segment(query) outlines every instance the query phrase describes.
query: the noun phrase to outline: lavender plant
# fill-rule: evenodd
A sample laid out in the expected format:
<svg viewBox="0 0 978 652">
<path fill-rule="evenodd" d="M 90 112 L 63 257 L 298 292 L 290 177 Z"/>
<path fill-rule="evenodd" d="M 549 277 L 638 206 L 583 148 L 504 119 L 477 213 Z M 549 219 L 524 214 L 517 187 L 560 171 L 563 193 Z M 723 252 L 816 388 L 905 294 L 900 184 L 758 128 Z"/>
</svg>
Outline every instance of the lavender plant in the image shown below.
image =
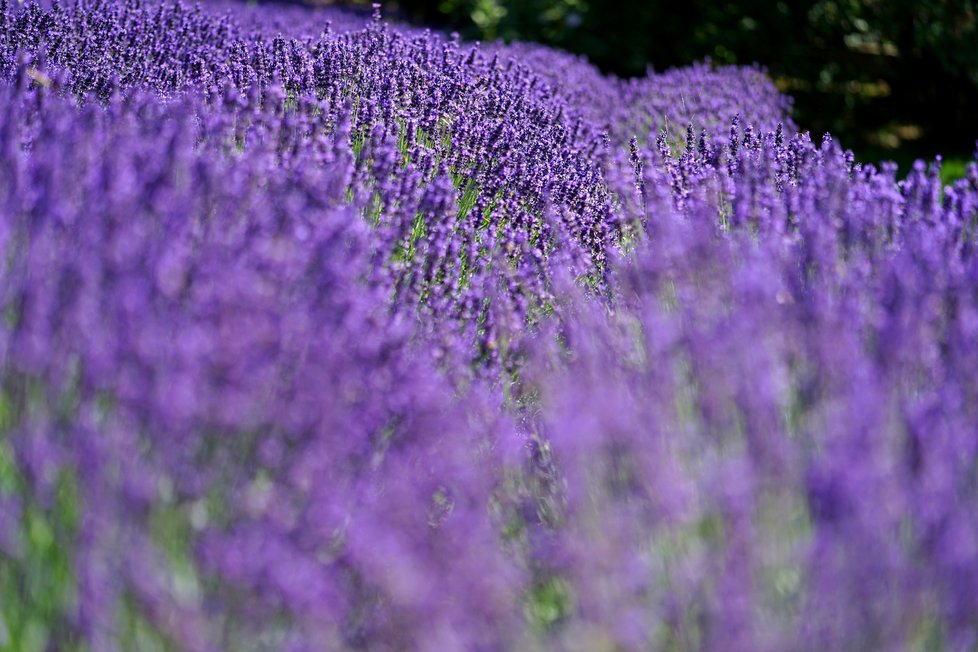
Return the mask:
<svg viewBox="0 0 978 652">
<path fill-rule="evenodd" d="M 627 81 L 602 76 L 585 61 L 533 45 L 474 44 L 337 10 L 139 0 L 88 0 L 0 7 L 0 650 L 154 650 L 969 650 L 978 647 L 977 369 L 978 303 L 978 164 L 953 186 L 941 187 L 938 161 L 898 181 L 894 168 L 862 166 L 830 139 L 816 145 L 789 120 L 789 106 L 759 70 L 695 66 Z"/>
</svg>

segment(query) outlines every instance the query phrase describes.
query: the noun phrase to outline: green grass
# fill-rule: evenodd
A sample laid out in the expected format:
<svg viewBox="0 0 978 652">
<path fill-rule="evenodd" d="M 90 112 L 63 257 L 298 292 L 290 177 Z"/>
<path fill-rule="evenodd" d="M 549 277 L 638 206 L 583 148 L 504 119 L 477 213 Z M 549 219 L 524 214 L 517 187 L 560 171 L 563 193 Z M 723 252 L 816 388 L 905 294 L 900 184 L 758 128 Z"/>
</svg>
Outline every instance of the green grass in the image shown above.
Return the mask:
<svg viewBox="0 0 978 652">
<path fill-rule="evenodd" d="M 941 177 L 942 183 L 946 185 L 952 184 L 956 181 L 965 177 L 967 170 L 967 165 L 974 160 L 964 157 L 954 157 L 942 160 Z"/>
</svg>

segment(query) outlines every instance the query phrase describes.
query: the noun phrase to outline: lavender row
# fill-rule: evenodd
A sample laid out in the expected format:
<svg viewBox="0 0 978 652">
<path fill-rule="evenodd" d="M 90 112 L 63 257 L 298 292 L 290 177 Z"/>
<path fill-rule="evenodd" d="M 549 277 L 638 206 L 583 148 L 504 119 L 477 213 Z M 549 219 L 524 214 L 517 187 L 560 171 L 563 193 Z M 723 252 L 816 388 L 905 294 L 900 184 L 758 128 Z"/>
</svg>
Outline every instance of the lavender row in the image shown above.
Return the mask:
<svg viewBox="0 0 978 652">
<path fill-rule="evenodd" d="M 0 645 L 18 649 L 342 650 L 971 649 L 978 643 L 976 435 L 978 165 L 953 187 L 941 188 L 936 167 L 918 166 L 908 179 L 857 164 L 830 139 L 816 146 L 784 117 L 788 105 L 756 71 L 697 67 L 627 83 L 599 76 L 586 62 L 530 46 L 474 46 L 373 20 L 311 36 L 309 23 L 335 15 L 326 10 L 279 18 L 288 36 L 270 38 L 255 17 L 273 9 L 103 2 L 2 10 L 0 112 L 0 311 Z"/>
</svg>

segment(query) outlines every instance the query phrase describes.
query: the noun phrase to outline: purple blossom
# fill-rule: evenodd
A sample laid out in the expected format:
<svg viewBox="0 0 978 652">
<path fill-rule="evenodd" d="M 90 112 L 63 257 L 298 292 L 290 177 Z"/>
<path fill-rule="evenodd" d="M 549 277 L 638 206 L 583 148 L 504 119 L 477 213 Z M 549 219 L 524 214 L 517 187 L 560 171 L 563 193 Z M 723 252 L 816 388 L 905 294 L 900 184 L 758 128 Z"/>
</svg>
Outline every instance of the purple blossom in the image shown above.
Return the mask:
<svg viewBox="0 0 978 652">
<path fill-rule="evenodd" d="M 474 44 L 336 9 L 144 0 L 90 0 L 0 7 L 0 645 L 107 651 L 158 645 L 181 650 L 598 650 L 971 649 L 978 638 L 978 503 L 975 485 L 978 412 L 978 163 L 954 186 L 941 187 L 938 160 L 897 181 L 894 167 L 861 165 L 829 137 L 816 146 L 789 118 L 790 104 L 758 70 L 700 64 L 627 81 L 603 76 L 582 59 L 530 44 Z"/>
</svg>

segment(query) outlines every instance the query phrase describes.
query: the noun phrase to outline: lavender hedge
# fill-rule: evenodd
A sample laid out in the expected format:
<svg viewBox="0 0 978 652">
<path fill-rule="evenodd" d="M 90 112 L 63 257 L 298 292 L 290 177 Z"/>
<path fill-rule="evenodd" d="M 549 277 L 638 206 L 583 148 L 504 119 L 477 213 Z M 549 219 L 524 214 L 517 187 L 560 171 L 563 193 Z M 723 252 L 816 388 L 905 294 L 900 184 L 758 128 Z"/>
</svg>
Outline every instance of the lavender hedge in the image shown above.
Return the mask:
<svg viewBox="0 0 978 652">
<path fill-rule="evenodd" d="M 336 10 L 129 0 L 11 5 L 0 4 L 0 650 L 974 650 L 978 641 L 978 164 L 955 186 L 941 187 L 938 161 L 898 181 L 894 168 L 862 166 L 829 138 L 816 145 L 789 121 L 789 104 L 758 70 L 696 66 L 627 81 L 601 76 L 586 61 L 533 45 L 477 45 Z"/>
</svg>

